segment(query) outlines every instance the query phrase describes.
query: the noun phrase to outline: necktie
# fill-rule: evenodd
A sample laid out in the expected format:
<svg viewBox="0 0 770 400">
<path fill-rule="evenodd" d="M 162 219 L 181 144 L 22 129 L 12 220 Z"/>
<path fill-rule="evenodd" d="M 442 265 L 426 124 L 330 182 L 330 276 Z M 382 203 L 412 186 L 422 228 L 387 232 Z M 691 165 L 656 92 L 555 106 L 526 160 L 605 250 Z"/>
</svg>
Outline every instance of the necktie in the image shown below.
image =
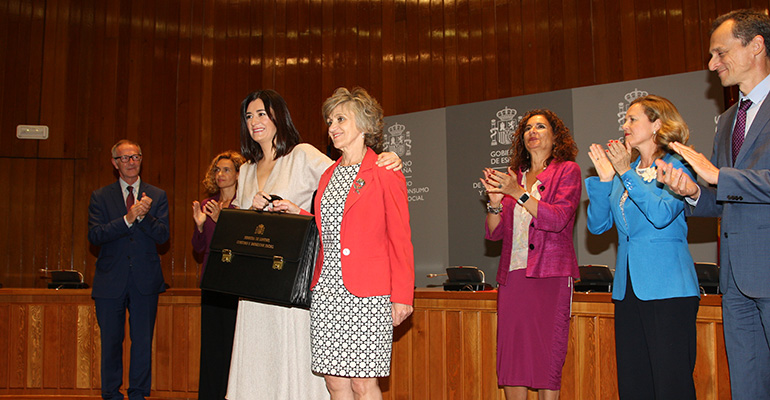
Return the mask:
<svg viewBox="0 0 770 400">
<path fill-rule="evenodd" d="M 740 104 L 735 125 L 733 130 L 732 143 L 732 160 L 734 166 L 736 158 L 744 141 L 747 115 L 747 110 L 752 104 L 751 100 L 747 99 L 743 99 Z"/>
<path fill-rule="evenodd" d="M 133 189 L 132 185 L 127 187 L 128 191 L 128 194 L 126 198 L 126 205 L 127 213 L 131 208 L 134 204 L 135 200 L 133 193 Z"/>
</svg>

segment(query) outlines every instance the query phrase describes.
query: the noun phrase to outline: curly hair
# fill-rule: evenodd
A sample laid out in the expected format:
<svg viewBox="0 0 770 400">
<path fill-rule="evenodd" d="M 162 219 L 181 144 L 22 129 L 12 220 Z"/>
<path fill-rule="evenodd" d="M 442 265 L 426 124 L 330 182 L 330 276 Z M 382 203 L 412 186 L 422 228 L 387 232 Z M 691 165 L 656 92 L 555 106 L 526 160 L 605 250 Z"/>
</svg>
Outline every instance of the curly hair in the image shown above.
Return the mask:
<svg viewBox="0 0 770 400">
<path fill-rule="evenodd" d="M 233 162 L 236 172 L 239 172 L 240 166 L 246 163 L 246 159 L 239 153 L 235 151 L 225 151 L 214 157 L 207 171 L 202 183 L 206 191 L 210 196 L 218 193 L 220 189 L 216 183 L 216 175 L 217 165 L 220 160 L 225 159 L 231 160 Z"/>
<path fill-rule="evenodd" d="M 526 147 L 523 137 L 526 126 L 530 118 L 539 115 L 545 117 L 552 129 L 554 146 L 550 157 L 545 161 L 548 166 L 553 160 L 562 161 L 574 161 L 578 152 L 578 148 L 569 130 L 555 113 L 547 109 L 533 109 L 524 114 L 513 136 L 513 142 L 510 151 L 510 165 L 513 170 L 525 171 L 531 168 L 532 159 L 530 154 Z"/>
<path fill-rule="evenodd" d="M 369 95 L 365 89 L 356 87 L 351 91 L 343 87 L 336 89 L 332 96 L 326 99 L 322 107 L 323 120 L 328 121 L 333 110 L 340 105 L 344 105 L 354 115 L 356 127 L 364 133 L 365 145 L 371 148 L 378 154 L 382 151 L 384 142 L 383 134 L 384 122 L 383 118 L 384 112 L 381 106 L 376 99 Z"/>
<path fill-rule="evenodd" d="M 262 159 L 264 156 L 260 145 L 254 141 L 249 130 L 246 118 L 246 114 L 249 104 L 258 99 L 262 100 L 268 115 L 270 119 L 276 127 L 276 133 L 273 139 L 273 144 L 276 159 L 290 153 L 293 148 L 301 142 L 301 137 L 292 120 L 286 102 L 276 91 L 267 89 L 250 93 L 242 102 L 240 107 L 241 127 L 240 141 L 241 145 L 241 152 L 247 161 L 255 163 Z"/>
<path fill-rule="evenodd" d="M 665 98 L 655 95 L 648 95 L 635 99 L 628 107 L 638 104 L 643 107 L 644 113 L 650 122 L 661 121 L 661 127 L 654 135 L 653 140 L 657 147 L 656 156 L 660 156 L 667 152 L 669 143 L 676 141 L 682 144 L 687 144 L 689 137 L 689 128 L 679 112 L 672 102 Z"/>
</svg>

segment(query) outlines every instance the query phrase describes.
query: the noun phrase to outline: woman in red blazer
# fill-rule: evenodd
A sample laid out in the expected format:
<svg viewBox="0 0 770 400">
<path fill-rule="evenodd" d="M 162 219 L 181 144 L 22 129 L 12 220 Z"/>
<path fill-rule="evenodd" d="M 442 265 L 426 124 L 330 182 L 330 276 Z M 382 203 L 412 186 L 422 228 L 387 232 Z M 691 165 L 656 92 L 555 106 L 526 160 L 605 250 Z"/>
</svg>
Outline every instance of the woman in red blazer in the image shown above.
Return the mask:
<svg viewBox="0 0 770 400">
<path fill-rule="evenodd" d="M 377 154 L 382 148 L 383 112 L 381 106 L 365 90 L 340 88 L 323 104 L 323 113 L 329 127 L 328 132 L 335 147 L 341 151 L 342 157 L 322 175 L 314 204 L 322 244 L 312 281 L 311 328 L 312 370 L 324 376 L 331 398 L 382 398 L 376 377 L 389 376 L 393 328 L 405 320 L 412 312 L 414 285 L 414 266 L 405 178 L 402 173 L 375 167 Z M 300 208 L 287 201 L 274 201 L 274 210 L 300 213 Z"/>
<path fill-rule="evenodd" d="M 581 175 L 579 166 L 574 162 L 577 146 L 565 125 L 552 111 L 540 109 L 526 113 L 515 131 L 508 173 L 486 169 L 482 181 L 489 195 L 487 219 L 487 240 L 503 240 L 502 254 L 497 276 L 498 284 L 498 347 L 497 362 L 498 384 L 503 386 L 507 399 L 527 399 L 527 388 L 540 390 L 540 399 L 556 399 L 559 395 L 562 368 L 566 357 L 572 289 L 572 278 L 579 278 L 573 239 L 573 227 L 581 193 Z"/>
</svg>

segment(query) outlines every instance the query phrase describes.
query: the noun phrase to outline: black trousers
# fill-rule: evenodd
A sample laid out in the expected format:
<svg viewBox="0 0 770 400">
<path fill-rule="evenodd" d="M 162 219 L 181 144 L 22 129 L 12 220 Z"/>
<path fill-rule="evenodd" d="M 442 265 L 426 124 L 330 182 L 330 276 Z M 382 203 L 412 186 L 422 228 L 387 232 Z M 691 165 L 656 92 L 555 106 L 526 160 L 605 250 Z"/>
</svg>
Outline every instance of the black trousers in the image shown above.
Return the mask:
<svg viewBox="0 0 770 400">
<path fill-rule="evenodd" d="M 625 298 L 620 301 L 615 301 L 615 334 L 619 397 L 623 400 L 634 399 L 645 400 L 662 399 L 683 400 L 696 398 L 693 376 L 696 356 L 696 320 L 699 303 L 699 297 L 689 297 L 644 301 L 638 299 L 633 290 L 629 275 Z"/>
<path fill-rule="evenodd" d="M 202 290 L 201 297 L 201 344 L 200 355 L 199 400 L 223 400 L 226 394 L 236 321 L 239 297 L 212 291 Z"/>
</svg>

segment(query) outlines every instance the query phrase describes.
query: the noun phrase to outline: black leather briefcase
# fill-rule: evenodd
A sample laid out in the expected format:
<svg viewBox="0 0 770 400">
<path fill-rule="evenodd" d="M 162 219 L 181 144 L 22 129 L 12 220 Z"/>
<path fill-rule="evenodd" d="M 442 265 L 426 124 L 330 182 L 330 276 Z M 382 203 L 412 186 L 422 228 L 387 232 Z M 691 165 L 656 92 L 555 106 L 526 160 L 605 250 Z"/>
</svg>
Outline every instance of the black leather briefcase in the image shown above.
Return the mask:
<svg viewBox="0 0 770 400">
<path fill-rule="evenodd" d="M 247 210 L 223 209 L 220 213 L 210 246 L 210 252 L 204 275 L 201 284 L 201 288 L 235 295 L 265 302 L 308 308 L 310 304 L 310 296 L 309 289 L 319 245 L 319 238 L 314 217 L 299 215 Z"/>
</svg>

